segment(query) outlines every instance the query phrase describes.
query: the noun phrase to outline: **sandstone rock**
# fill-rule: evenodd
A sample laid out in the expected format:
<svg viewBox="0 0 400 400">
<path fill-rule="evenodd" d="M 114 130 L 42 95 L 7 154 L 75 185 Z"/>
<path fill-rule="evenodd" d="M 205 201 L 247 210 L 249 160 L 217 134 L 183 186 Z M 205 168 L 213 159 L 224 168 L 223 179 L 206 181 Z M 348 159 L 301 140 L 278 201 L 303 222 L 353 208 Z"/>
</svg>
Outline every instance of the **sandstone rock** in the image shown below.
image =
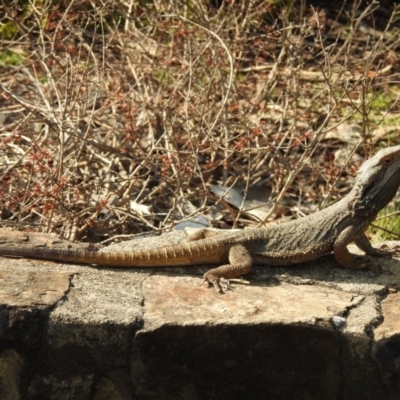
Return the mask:
<svg viewBox="0 0 400 400">
<path fill-rule="evenodd" d="M 296 286 L 290 285 L 246 287 L 238 285 L 224 296 L 214 294 L 207 288 L 198 286 L 198 280 L 186 277 L 169 278 L 164 276 L 153 276 L 142 284 L 145 301 L 144 326 L 136 335 L 132 358 L 134 382 L 140 399 L 198 399 L 211 398 L 250 399 L 267 398 L 290 399 L 304 398 L 317 399 L 338 399 L 341 384 L 339 333 L 334 331 L 330 322 L 335 315 L 344 315 L 347 309 L 360 301 L 362 297 L 332 289 L 310 286 Z"/>
<path fill-rule="evenodd" d="M 338 267 L 334 259 L 328 258 L 290 268 L 255 268 L 248 278 L 250 284 L 234 283 L 226 295 L 221 295 L 201 284 L 201 275 L 208 268 L 199 266 L 165 269 L 133 269 L 101 268 L 37 260 L 0 258 L 0 400 L 18 397 L 22 400 L 63 399 L 101 400 L 110 398 L 121 400 L 222 398 L 238 399 L 377 400 L 398 400 L 400 396 L 398 384 L 398 287 L 400 283 L 400 263 L 396 258 L 382 261 L 383 273 L 349 270 Z M 58 247 L 73 246 L 53 235 L 3 234 L 0 228 L 0 242 Z M 182 232 L 113 246 L 113 251 L 134 248 L 146 249 L 182 240 Z M 389 289 L 391 294 L 382 302 Z"/>
<path fill-rule="evenodd" d="M 0 337 L 12 340 L 20 340 L 31 344 L 39 342 L 44 333 L 47 317 L 52 307 L 65 296 L 69 289 L 70 284 L 71 274 L 64 272 L 50 271 L 46 274 L 30 271 L 14 271 L 0 270 Z"/>
<path fill-rule="evenodd" d="M 23 368 L 25 363 L 23 355 L 14 349 L 10 348 L 11 349 L 3 349 L 0 353 L 0 398 L 3 400 L 16 400 L 21 398 L 22 387 L 21 383 L 23 375 Z"/>
<path fill-rule="evenodd" d="M 400 293 L 389 294 L 382 302 L 383 323 L 374 330 L 375 339 L 372 354 L 381 369 L 384 380 L 390 389 L 392 399 L 400 398 L 400 306 Z"/>
</svg>

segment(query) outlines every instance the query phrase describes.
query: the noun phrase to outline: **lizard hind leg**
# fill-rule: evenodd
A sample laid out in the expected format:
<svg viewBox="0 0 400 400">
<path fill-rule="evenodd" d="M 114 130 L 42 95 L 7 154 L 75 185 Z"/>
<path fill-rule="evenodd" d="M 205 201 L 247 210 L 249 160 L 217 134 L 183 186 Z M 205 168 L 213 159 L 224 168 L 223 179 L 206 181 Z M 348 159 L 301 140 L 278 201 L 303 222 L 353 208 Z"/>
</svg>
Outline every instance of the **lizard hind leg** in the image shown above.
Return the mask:
<svg viewBox="0 0 400 400">
<path fill-rule="evenodd" d="M 225 292 L 229 284 L 228 280 L 248 273 L 251 271 L 253 262 L 250 252 L 246 247 L 240 244 L 231 246 L 228 257 L 230 263 L 210 270 L 205 273 L 203 277 L 204 278 L 203 282 L 207 282 L 212 285 L 221 293 Z"/>
<path fill-rule="evenodd" d="M 196 230 L 194 232 L 189 235 L 188 236 L 186 240 L 189 241 L 195 241 L 204 239 L 215 236 L 218 234 L 220 234 L 218 231 L 207 228 L 204 228 Z"/>
</svg>

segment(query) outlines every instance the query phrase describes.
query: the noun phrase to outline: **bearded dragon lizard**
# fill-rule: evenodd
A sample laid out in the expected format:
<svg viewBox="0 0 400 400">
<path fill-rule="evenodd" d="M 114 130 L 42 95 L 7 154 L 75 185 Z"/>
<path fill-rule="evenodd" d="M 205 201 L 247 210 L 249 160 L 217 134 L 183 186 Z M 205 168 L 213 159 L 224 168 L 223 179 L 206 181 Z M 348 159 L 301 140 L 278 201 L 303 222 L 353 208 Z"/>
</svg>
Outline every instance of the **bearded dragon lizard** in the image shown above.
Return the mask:
<svg viewBox="0 0 400 400">
<path fill-rule="evenodd" d="M 369 256 L 390 257 L 390 253 L 373 247 L 365 233 L 368 226 L 377 216 L 378 212 L 392 200 L 400 186 L 400 145 L 380 150 L 360 167 L 353 188 L 345 197 L 326 208 L 302 218 L 269 227 L 249 229 L 232 232 L 221 233 L 206 229 L 202 229 L 190 236 L 187 242 L 149 250 L 127 251 L 117 253 L 98 251 L 91 249 L 64 249 L 27 247 L 23 248 L 0 247 L 0 256 L 17 256 L 117 267 L 165 267 L 206 264 L 224 265 L 211 269 L 204 274 L 204 280 L 217 287 L 220 291 L 224 291 L 226 280 L 241 276 L 250 272 L 254 264 L 285 266 L 310 261 L 332 252 L 340 265 L 346 268 L 362 268 L 366 266 L 365 257 L 357 257 L 349 252 L 346 246 L 352 242 Z"/>
</svg>

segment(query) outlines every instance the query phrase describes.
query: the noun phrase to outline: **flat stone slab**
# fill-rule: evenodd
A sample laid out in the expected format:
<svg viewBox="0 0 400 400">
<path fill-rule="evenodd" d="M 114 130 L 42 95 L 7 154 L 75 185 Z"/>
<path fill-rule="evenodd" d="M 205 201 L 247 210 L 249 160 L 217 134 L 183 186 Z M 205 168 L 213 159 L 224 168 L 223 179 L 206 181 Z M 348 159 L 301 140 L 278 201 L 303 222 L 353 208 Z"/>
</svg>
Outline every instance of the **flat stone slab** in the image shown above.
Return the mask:
<svg viewBox="0 0 400 400">
<path fill-rule="evenodd" d="M 239 399 L 283 398 L 338 399 L 341 383 L 339 335 L 332 328 L 331 320 L 336 316 L 343 316 L 353 307 L 363 300 L 364 296 L 328 288 L 308 285 L 298 286 L 284 283 L 276 286 L 238 284 L 224 295 L 216 294 L 214 290 L 199 285 L 200 280 L 192 277 L 171 277 L 158 275 L 150 277 L 143 282 L 143 292 L 145 303 L 142 328 L 136 335 L 132 356 L 133 378 L 139 398 L 144 399 L 228 398 Z"/>
<path fill-rule="evenodd" d="M 18 340 L 27 344 L 32 345 L 40 342 L 45 334 L 46 320 L 51 310 L 58 302 L 64 298 L 70 289 L 70 282 L 73 275 L 67 272 L 50 271 L 46 274 L 34 271 L 14 270 L 4 270 L 0 269 L 0 337 L 10 340 Z"/>
<path fill-rule="evenodd" d="M 199 285 L 200 279 L 189 277 L 175 277 L 155 275 L 150 277 L 143 282 L 143 295 L 145 300 L 144 317 L 144 329 L 160 326 L 164 324 L 194 325 L 276 323 L 289 323 L 294 324 L 301 323 L 313 325 L 323 321 L 328 321 L 335 316 L 343 316 L 349 308 L 353 307 L 363 300 L 364 296 L 324 287 L 307 285 L 293 285 L 284 283 L 274 286 L 237 284 L 223 295 L 217 293 L 212 289 Z"/>
<path fill-rule="evenodd" d="M 38 272 L 8 271 L 0 270 L 0 305 L 6 305 L 15 307 L 50 306 L 54 305 L 66 295 L 70 288 L 70 281 L 73 275 L 67 272 L 50 271 L 45 274 Z"/>
<path fill-rule="evenodd" d="M 384 381 L 391 390 L 393 399 L 399 396 L 400 390 L 400 293 L 391 293 L 381 302 L 383 321 L 374 331 L 374 339 L 372 353 L 373 356 L 379 366 Z"/>
<path fill-rule="evenodd" d="M 49 351 L 52 357 L 52 370 L 58 370 L 68 368 L 75 369 L 79 364 L 89 363 L 112 369 L 122 367 L 129 368 L 129 354 L 136 326 L 142 315 L 142 306 L 141 281 L 146 278 L 148 274 L 138 274 L 134 271 L 87 268 L 73 278 L 73 287 L 66 300 L 50 314 L 48 327 Z"/>
<path fill-rule="evenodd" d="M 375 340 L 378 341 L 390 338 L 394 335 L 400 334 L 400 293 L 391 293 L 381 302 L 381 308 L 383 317 L 383 321 L 374 331 Z"/>
</svg>

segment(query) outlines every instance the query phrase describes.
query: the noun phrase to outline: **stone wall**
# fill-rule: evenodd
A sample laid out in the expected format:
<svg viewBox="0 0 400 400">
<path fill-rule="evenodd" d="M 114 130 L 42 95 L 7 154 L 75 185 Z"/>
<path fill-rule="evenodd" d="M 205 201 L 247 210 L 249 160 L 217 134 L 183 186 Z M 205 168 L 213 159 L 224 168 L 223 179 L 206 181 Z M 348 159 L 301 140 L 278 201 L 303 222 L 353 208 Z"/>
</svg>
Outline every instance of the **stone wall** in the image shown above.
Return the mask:
<svg viewBox="0 0 400 400">
<path fill-rule="evenodd" d="M 176 400 L 221 399 L 393 400 L 400 399 L 400 296 L 396 289 L 400 282 L 400 260 L 382 260 L 382 272 L 354 271 L 340 268 L 331 256 L 314 263 L 288 268 L 257 268 L 243 281 L 233 282 L 230 290 L 224 296 L 201 284 L 202 267 L 159 269 L 114 269 L 62 264 L 47 261 L 0 258 L 0 400 L 79 399 L 85 400 L 166 399 Z M 65 246 L 64 242 L 50 235 L 14 237 L 0 233 L 0 246 L 5 243 Z M 174 233 L 158 239 L 146 239 L 113 246 L 114 250 L 130 248 L 146 248 L 181 241 L 182 233 Z"/>
</svg>

